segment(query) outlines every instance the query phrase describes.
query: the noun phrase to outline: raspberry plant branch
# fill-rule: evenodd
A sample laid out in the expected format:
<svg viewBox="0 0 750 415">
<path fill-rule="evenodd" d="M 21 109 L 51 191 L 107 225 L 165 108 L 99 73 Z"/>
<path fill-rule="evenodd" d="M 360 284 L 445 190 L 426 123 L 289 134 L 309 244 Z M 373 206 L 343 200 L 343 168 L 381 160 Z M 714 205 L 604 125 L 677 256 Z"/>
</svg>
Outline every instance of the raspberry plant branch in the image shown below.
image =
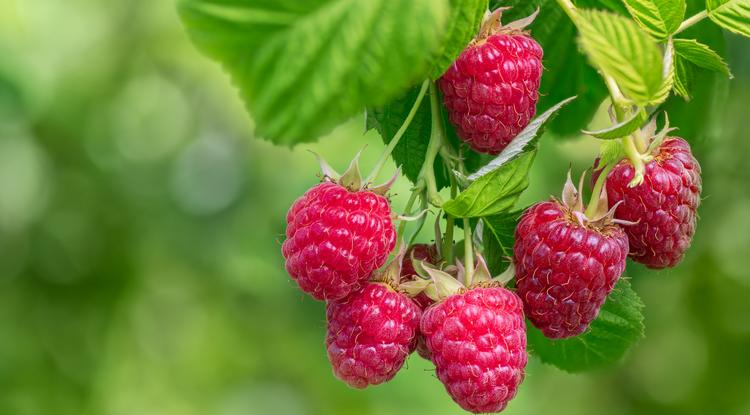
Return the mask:
<svg viewBox="0 0 750 415">
<path fill-rule="evenodd" d="M 404 215 L 409 216 L 411 215 L 411 210 L 420 192 L 416 187 L 412 192 L 404 208 Z M 402 240 L 404 232 L 406 227 L 407 221 L 405 220 L 401 220 L 397 232 L 398 240 Z"/>
<path fill-rule="evenodd" d="M 445 261 L 449 264 L 453 264 L 453 230 L 455 226 L 455 218 L 446 212 L 446 231 L 443 240 L 442 250 Z M 451 199 L 455 198 L 457 194 L 457 183 L 454 175 L 450 174 L 449 176 L 451 191 Z"/>
<path fill-rule="evenodd" d="M 425 80 L 422 85 L 418 95 L 413 105 L 404 121 L 399 129 L 388 144 L 373 168 L 365 183 L 372 183 L 377 177 L 394 149 L 398 144 L 400 140 L 408 128 L 421 105 L 423 99 L 430 84 L 430 80 Z"/>
<path fill-rule="evenodd" d="M 427 201 L 437 207 L 442 207 L 443 201 L 438 191 L 434 172 L 434 165 L 435 159 L 445 145 L 446 141 L 437 89 L 433 83 L 429 83 L 431 111 L 431 133 L 423 164 L 419 175 L 418 186 L 423 185 L 425 189 Z"/>
<path fill-rule="evenodd" d="M 470 222 L 468 218 L 463 218 L 464 242 L 464 261 L 465 271 L 463 284 L 468 287 L 472 280 L 474 268 L 474 261 L 473 242 Z"/>
<path fill-rule="evenodd" d="M 706 9 L 700 12 L 683 21 L 677 29 L 673 34 L 673 36 L 678 34 L 694 25 L 695 24 L 701 21 L 709 15 Z"/>
</svg>

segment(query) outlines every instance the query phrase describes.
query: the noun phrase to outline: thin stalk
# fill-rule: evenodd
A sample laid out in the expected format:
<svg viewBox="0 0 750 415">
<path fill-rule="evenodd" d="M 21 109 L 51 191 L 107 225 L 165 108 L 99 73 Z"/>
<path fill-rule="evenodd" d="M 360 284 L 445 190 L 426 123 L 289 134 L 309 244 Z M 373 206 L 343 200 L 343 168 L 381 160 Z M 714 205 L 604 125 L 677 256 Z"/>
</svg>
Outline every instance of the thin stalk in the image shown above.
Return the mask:
<svg viewBox="0 0 750 415">
<path fill-rule="evenodd" d="M 463 280 L 464 285 L 468 287 L 471 283 L 473 276 L 474 268 L 473 247 L 473 243 L 471 231 L 471 227 L 470 222 L 468 218 L 463 218 L 464 238 L 464 263 L 465 267 L 464 282 Z"/>
<path fill-rule="evenodd" d="M 689 28 L 702 20 L 707 17 L 707 9 L 700 12 L 683 21 L 681 24 L 673 34 L 673 36 Z"/>
<path fill-rule="evenodd" d="M 370 183 L 376 179 L 393 150 L 397 145 L 412 121 L 421 104 L 421 103 L 430 84 L 430 80 L 425 80 L 422 85 L 419 93 L 409 113 L 399 129 L 389 143 L 381 155 L 367 179 L 365 183 Z"/>
<path fill-rule="evenodd" d="M 632 136 L 635 146 L 637 150 L 640 154 L 645 154 L 648 149 L 648 145 L 640 129 L 638 129 L 633 132 Z"/>
<path fill-rule="evenodd" d="M 598 206 L 602 189 L 606 180 L 607 176 L 614 166 L 614 162 L 604 166 L 600 173 L 600 174 L 596 181 L 588 204 L 586 209 L 585 214 L 587 218 L 593 218 L 598 210 Z"/>
<path fill-rule="evenodd" d="M 438 192 L 434 171 L 434 162 L 436 157 L 445 143 L 445 134 L 443 129 L 442 120 L 438 98 L 437 90 L 434 84 L 430 83 L 430 90 L 431 114 L 432 116 L 431 133 L 423 164 L 419 176 L 419 181 L 424 183 L 428 201 L 436 207 L 441 207 L 443 202 Z"/>
<path fill-rule="evenodd" d="M 573 4 L 571 0 L 557 0 L 558 5 L 562 8 L 572 21 L 575 23 L 577 18 L 575 5 Z"/>
<path fill-rule="evenodd" d="M 404 215 L 409 216 L 411 215 L 411 210 L 414 203 L 416 199 L 420 192 L 416 187 L 412 192 L 410 197 L 408 200 L 406 205 L 404 209 Z M 397 235 L 400 240 L 404 232 L 407 222 L 406 220 L 401 220 L 397 231 Z"/>
<path fill-rule="evenodd" d="M 449 264 L 453 264 L 453 233 L 455 225 L 455 218 L 452 216 L 446 213 L 446 230 L 443 239 L 443 245 L 442 250 L 444 258 L 443 259 Z M 454 175 L 449 175 L 451 191 L 451 199 L 455 198 L 457 194 L 457 185 Z"/>
</svg>

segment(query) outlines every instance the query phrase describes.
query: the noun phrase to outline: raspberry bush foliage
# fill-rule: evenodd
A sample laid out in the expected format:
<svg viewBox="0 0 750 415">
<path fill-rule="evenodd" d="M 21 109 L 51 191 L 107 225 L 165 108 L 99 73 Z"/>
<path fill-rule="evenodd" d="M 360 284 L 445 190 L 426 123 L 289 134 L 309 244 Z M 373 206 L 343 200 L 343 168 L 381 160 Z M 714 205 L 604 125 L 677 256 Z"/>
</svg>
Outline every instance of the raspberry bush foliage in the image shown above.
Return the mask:
<svg viewBox="0 0 750 415">
<path fill-rule="evenodd" d="M 637 262 L 655 270 L 680 266 L 698 229 L 702 187 L 700 163 L 692 154 L 691 137 L 679 135 L 679 125 L 701 117 L 674 111 L 677 100 L 687 100 L 702 87 L 700 75 L 709 70 L 731 77 L 731 72 L 721 55 L 720 30 L 750 37 L 750 2 L 746 0 L 462 0 L 272 0 L 179 0 L 178 11 L 190 37 L 199 49 L 222 65 L 230 75 L 254 123 L 257 136 L 288 147 L 315 140 L 353 116 L 364 113 L 367 130 L 376 129 L 385 143 L 376 162 L 363 176 L 356 156 L 341 175 L 319 155 L 322 171 L 306 193 L 290 203 L 282 252 L 285 268 L 300 290 L 327 304 L 326 350 L 334 376 L 357 389 L 393 380 L 413 351 L 434 364 L 436 378 L 459 406 L 473 413 L 498 413 L 508 406 L 522 384 L 530 356 L 574 374 L 620 363 L 644 335 L 643 303 L 627 278 L 627 269 Z M 590 154 L 592 169 L 557 179 L 563 192 L 529 206 L 516 206 L 531 179 L 528 174 L 540 145 L 556 145 L 544 132 L 557 137 L 582 134 L 600 143 L 599 154 Z M 393 206 L 388 191 L 397 180 L 409 180 L 413 192 L 405 206 Z M 600 107 L 610 113 L 608 125 L 590 125 Z M 391 158 L 399 170 L 382 172 Z"/>
</svg>

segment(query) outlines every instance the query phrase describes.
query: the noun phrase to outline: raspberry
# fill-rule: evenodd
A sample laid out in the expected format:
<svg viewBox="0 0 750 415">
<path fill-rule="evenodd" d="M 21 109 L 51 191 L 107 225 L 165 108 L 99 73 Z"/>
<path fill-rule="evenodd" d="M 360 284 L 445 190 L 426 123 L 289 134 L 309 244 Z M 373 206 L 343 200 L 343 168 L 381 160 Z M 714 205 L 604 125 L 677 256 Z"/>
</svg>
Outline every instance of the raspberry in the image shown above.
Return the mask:
<svg viewBox="0 0 750 415">
<path fill-rule="evenodd" d="M 543 50 L 535 40 L 523 32 L 515 31 L 505 33 L 501 32 L 476 40 L 469 45 L 440 79 L 438 84 L 442 92 L 451 123 L 456 129 L 457 135 L 477 152 L 495 154 L 503 150 L 516 135 L 526 127 L 535 114 L 542 71 Z"/>
<path fill-rule="evenodd" d="M 524 377 L 524 369 L 527 363 L 526 342 L 526 332 L 521 300 L 512 292 L 504 288 L 480 286 L 448 297 L 424 311 L 420 327 L 437 370 L 437 375 L 454 401 L 466 410 L 475 413 L 492 413 L 501 411 L 514 396 Z"/>
<path fill-rule="evenodd" d="M 384 264 L 396 241 L 396 233 L 392 223 L 390 206 L 386 198 L 367 190 L 351 191 L 337 183 L 323 182 L 310 189 L 292 205 L 287 215 L 286 240 L 281 248 L 286 261 L 286 269 L 302 290 L 319 300 L 333 300 L 340 299 L 360 288 L 375 270 Z"/>
<path fill-rule="evenodd" d="M 389 285 L 381 283 L 368 283 L 363 289 L 342 300 L 329 302 L 327 306 L 327 318 L 328 324 L 326 340 L 327 351 L 335 376 L 355 388 L 363 388 L 385 382 L 393 378 L 410 353 L 410 348 L 414 341 L 421 314 L 419 307 L 407 296 L 392 289 Z"/>
<path fill-rule="evenodd" d="M 549 338 L 565 338 L 581 334 L 597 316 L 601 307 L 625 268 L 629 242 L 622 228 L 611 223 L 600 227 L 581 223 L 567 207 L 554 200 L 536 204 L 524 212 L 515 231 L 514 262 L 516 269 L 517 292 L 524 302 L 524 310 L 529 320 Z"/>
<path fill-rule="evenodd" d="M 628 186 L 634 175 L 634 169 L 627 159 L 619 162 L 608 175 L 606 184 L 609 202 L 611 206 L 622 201 L 616 212 L 616 218 L 636 222 L 636 224 L 624 227 L 630 243 L 630 256 L 634 261 L 645 264 L 649 268 L 659 269 L 675 266 L 680 262 L 691 243 L 697 223 L 697 210 L 700 204 L 701 182 L 701 167 L 692 154 L 689 144 L 681 138 L 667 137 L 655 152 L 653 160 L 646 163 L 643 182 L 632 188 Z"/>
</svg>

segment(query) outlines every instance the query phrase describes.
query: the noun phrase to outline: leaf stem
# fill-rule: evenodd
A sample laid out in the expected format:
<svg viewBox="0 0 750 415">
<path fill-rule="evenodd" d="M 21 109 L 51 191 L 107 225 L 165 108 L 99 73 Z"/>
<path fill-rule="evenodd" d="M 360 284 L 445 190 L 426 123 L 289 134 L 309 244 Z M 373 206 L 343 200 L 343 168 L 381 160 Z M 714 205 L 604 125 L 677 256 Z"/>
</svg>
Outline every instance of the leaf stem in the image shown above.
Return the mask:
<svg viewBox="0 0 750 415">
<path fill-rule="evenodd" d="M 376 179 L 392 152 L 399 142 L 411 123 L 419 108 L 427 90 L 430 84 L 429 78 L 423 82 L 420 90 L 410 111 L 399 129 L 390 141 L 373 168 L 365 183 L 370 183 Z"/>
<path fill-rule="evenodd" d="M 603 186 L 609 173 L 614 166 L 615 163 L 610 163 L 602 168 L 599 176 L 596 181 L 588 204 L 584 215 L 588 218 L 593 218 L 596 214 L 598 210 L 599 206 L 598 206 Z"/>
<path fill-rule="evenodd" d="M 445 261 L 449 264 L 453 264 L 453 235 L 455 224 L 455 218 L 449 214 L 446 213 L 446 230 L 443 239 L 443 245 L 442 250 Z M 455 177 L 453 175 L 449 175 L 451 190 L 451 198 L 453 199 L 457 194 L 457 185 Z"/>
<path fill-rule="evenodd" d="M 463 218 L 464 240 L 464 262 L 465 268 L 464 279 L 463 283 L 467 288 L 471 283 L 474 271 L 473 244 L 472 234 L 470 222 L 468 218 Z"/>
<path fill-rule="evenodd" d="M 683 21 L 677 29 L 673 34 L 673 36 L 689 28 L 702 20 L 707 17 L 707 9 L 700 12 Z"/>
<path fill-rule="evenodd" d="M 630 136 L 622 138 L 623 145 L 626 156 L 630 161 L 634 168 L 634 177 L 629 185 L 633 187 L 639 184 L 643 181 L 643 175 L 645 171 L 645 165 L 641 154 L 636 147 L 632 138 Z"/>
</svg>

